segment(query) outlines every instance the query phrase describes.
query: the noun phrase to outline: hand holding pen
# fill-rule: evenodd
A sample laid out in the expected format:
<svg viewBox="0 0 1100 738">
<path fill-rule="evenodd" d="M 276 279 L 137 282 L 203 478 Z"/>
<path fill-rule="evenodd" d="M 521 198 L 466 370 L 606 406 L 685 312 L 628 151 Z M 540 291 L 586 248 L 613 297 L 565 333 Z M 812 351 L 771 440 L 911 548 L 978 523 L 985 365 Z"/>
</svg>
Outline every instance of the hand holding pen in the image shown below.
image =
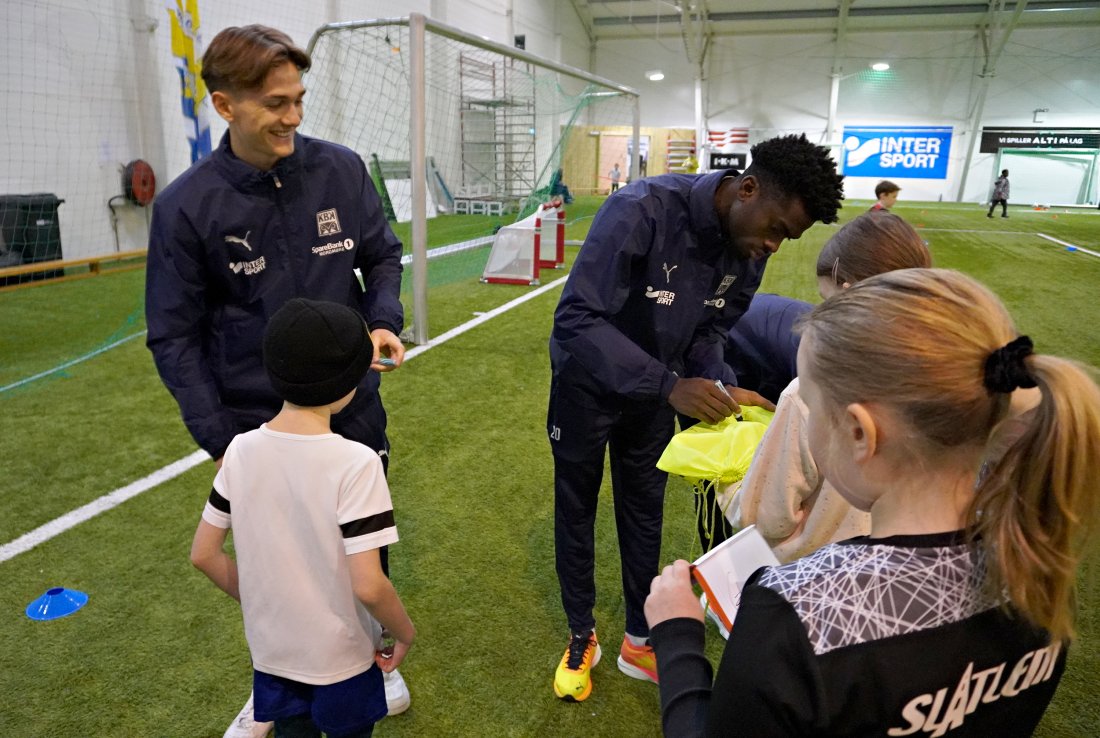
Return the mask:
<svg viewBox="0 0 1100 738">
<path fill-rule="evenodd" d="M 734 402 L 737 407 L 734 411 L 736 421 L 741 422 L 743 421 L 743 417 L 740 406 L 729 392 L 724 383 L 720 380 L 714 380 L 714 383 L 717 387 L 727 397 Z"/>
</svg>

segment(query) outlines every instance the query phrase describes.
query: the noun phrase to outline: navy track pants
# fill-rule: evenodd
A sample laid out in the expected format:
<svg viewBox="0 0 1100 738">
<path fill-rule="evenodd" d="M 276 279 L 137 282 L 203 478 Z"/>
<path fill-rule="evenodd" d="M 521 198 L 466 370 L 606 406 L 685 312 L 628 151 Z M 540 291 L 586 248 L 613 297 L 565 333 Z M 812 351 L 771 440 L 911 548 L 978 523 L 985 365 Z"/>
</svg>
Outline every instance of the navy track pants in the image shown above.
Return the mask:
<svg viewBox="0 0 1100 738">
<path fill-rule="evenodd" d="M 621 561 L 627 633 L 643 637 L 649 633 L 642 607 L 660 562 L 664 491 L 668 475 L 656 468 L 656 463 L 674 433 L 674 410 L 665 403 L 628 401 L 615 398 L 599 398 L 554 378 L 551 383 L 547 428 L 554 458 L 556 566 L 563 604 L 571 632 L 580 633 L 595 627 L 595 524 L 598 496 L 603 477 L 605 450 L 609 450 L 615 516 Z"/>
</svg>

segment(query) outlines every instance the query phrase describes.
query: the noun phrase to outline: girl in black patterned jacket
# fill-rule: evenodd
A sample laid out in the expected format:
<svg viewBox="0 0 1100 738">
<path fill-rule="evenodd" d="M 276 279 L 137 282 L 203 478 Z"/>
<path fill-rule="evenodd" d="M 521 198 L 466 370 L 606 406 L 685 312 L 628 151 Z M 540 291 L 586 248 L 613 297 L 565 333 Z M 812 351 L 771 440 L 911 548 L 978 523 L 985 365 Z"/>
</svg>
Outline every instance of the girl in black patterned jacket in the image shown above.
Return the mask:
<svg viewBox="0 0 1100 738">
<path fill-rule="evenodd" d="M 1079 363 L 1033 353 L 1030 339 L 1017 333 L 1000 300 L 974 280 L 949 270 L 909 269 L 872 277 L 818 305 L 806 321 L 798 359 L 803 396 L 810 408 L 810 445 L 826 476 L 853 505 L 871 512 L 872 534 L 830 545 L 788 565 L 758 571 L 748 583 L 713 688 L 710 666 L 703 655 L 703 614 L 691 588 L 687 562 L 677 561 L 655 579 L 645 608 L 657 657 L 665 735 L 856 736 L 1027 736 L 1035 729 L 1060 680 L 1073 627 L 1073 588 L 1086 534 L 1095 527 L 1100 488 L 1094 471 L 1100 459 L 1100 390 Z M 1040 403 L 1005 439 L 1004 427 L 1012 391 L 1038 386 Z"/>
</svg>

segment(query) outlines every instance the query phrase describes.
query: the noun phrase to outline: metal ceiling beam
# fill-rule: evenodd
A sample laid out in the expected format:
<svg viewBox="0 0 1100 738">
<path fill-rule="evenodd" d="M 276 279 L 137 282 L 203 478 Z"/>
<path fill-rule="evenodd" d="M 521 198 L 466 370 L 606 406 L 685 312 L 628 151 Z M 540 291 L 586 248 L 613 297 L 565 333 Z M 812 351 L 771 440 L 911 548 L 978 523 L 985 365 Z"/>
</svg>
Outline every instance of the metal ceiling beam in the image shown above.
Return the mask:
<svg viewBox="0 0 1100 738">
<path fill-rule="evenodd" d="M 842 72 L 842 61 L 846 56 L 846 35 L 849 15 L 851 8 L 852 0 L 840 0 L 838 4 L 837 14 L 836 33 L 833 62 L 831 72 L 835 76 L 839 76 Z"/>
<path fill-rule="evenodd" d="M 589 44 L 595 43 L 593 24 L 593 16 L 590 3 L 585 3 L 583 11 L 577 0 L 570 0 L 573 9 L 586 34 Z"/>
<path fill-rule="evenodd" d="M 705 107 L 705 70 L 706 58 L 710 40 L 707 6 L 705 0 L 688 4 L 686 0 L 681 12 L 681 34 L 688 59 L 695 69 L 694 82 L 695 150 L 699 156 L 706 140 L 707 114 Z"/>
<path fill-rule="evenodd" d="M 848 16 L 851 8 L 852 0 L 841 0 L 838 4 L 838 16 L 833 61 L 830 77 L 830 99 L 825 133 L 826 143 L 834 153 L 839 162 L 839 151 L 840 143 L 836 126 L 839 96 L 839 86 L 843 69 L 842 61 L 846 56 L 846 37 Z"/>
<path fill-rule="evenodd" d="M 962 14 L 985 15 L 989 9 L 986 3 L 956 3 L 944 5 L 919 5 L 852 8 L 847 12 L 851 18 L 929 15 L 958 15 Z M 760 11 L 709 12 L 706 16 L 711 23 L 730 22 L 773 21 L 815 19 L 838 19 L 840 9 L 824 8 L 807 8 L 803 9 L 783 9 Z M 1045 2 L 1019 2 L 1014 5 L 1026 5 L 1026 12 L 1040 12 L 1100 9 L 1100 0 L 1049 0 Z M 643 25 L 667 22 L 667 15 L 593 16 L 593 26 Z M 598 4 L 611 4 L 607 0 Z"/>
<path fill-rule="evenodd" d="M 980 143 L 980 128 L 984 112 L 984 108 L 991 80 L 995 75 L 996 64 L 1014 30 L 1027 6 L 1027 0 L 1017 0 L 1013 15 L 1007 23 L 1003 23 L 1003 16 L 1005 0 L 990 0 L 988 17 L 981 30 L 986 59 L 980 74 L 981 82 L 968 130 L 970 138 L 967 142 L 967 151 L 960 180 L 956 201 L 961 202 L 964 194 L 969 172 L 975 151 Z M 991 42 L 996 45 L 990 50 Z"/>
</svg>

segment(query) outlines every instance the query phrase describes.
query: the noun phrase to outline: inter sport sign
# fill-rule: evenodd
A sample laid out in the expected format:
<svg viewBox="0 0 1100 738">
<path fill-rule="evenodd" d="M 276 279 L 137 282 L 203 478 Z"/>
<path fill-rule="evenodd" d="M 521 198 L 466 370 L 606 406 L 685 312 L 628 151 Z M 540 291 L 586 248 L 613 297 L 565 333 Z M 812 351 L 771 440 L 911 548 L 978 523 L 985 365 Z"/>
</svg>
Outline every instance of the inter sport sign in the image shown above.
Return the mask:
<svg viewBox="0 0 1100 738">
<path fill-rule="evenodd" d="M 907 178 L 946 179 L 952 133 L 952 127 L 909 127 L 899 128 L 875 126 L 860 127 L 845 127 L 843 137 L 843 171 L 846 176 L 877 177 L 892 179 Z"/>
</svg>

